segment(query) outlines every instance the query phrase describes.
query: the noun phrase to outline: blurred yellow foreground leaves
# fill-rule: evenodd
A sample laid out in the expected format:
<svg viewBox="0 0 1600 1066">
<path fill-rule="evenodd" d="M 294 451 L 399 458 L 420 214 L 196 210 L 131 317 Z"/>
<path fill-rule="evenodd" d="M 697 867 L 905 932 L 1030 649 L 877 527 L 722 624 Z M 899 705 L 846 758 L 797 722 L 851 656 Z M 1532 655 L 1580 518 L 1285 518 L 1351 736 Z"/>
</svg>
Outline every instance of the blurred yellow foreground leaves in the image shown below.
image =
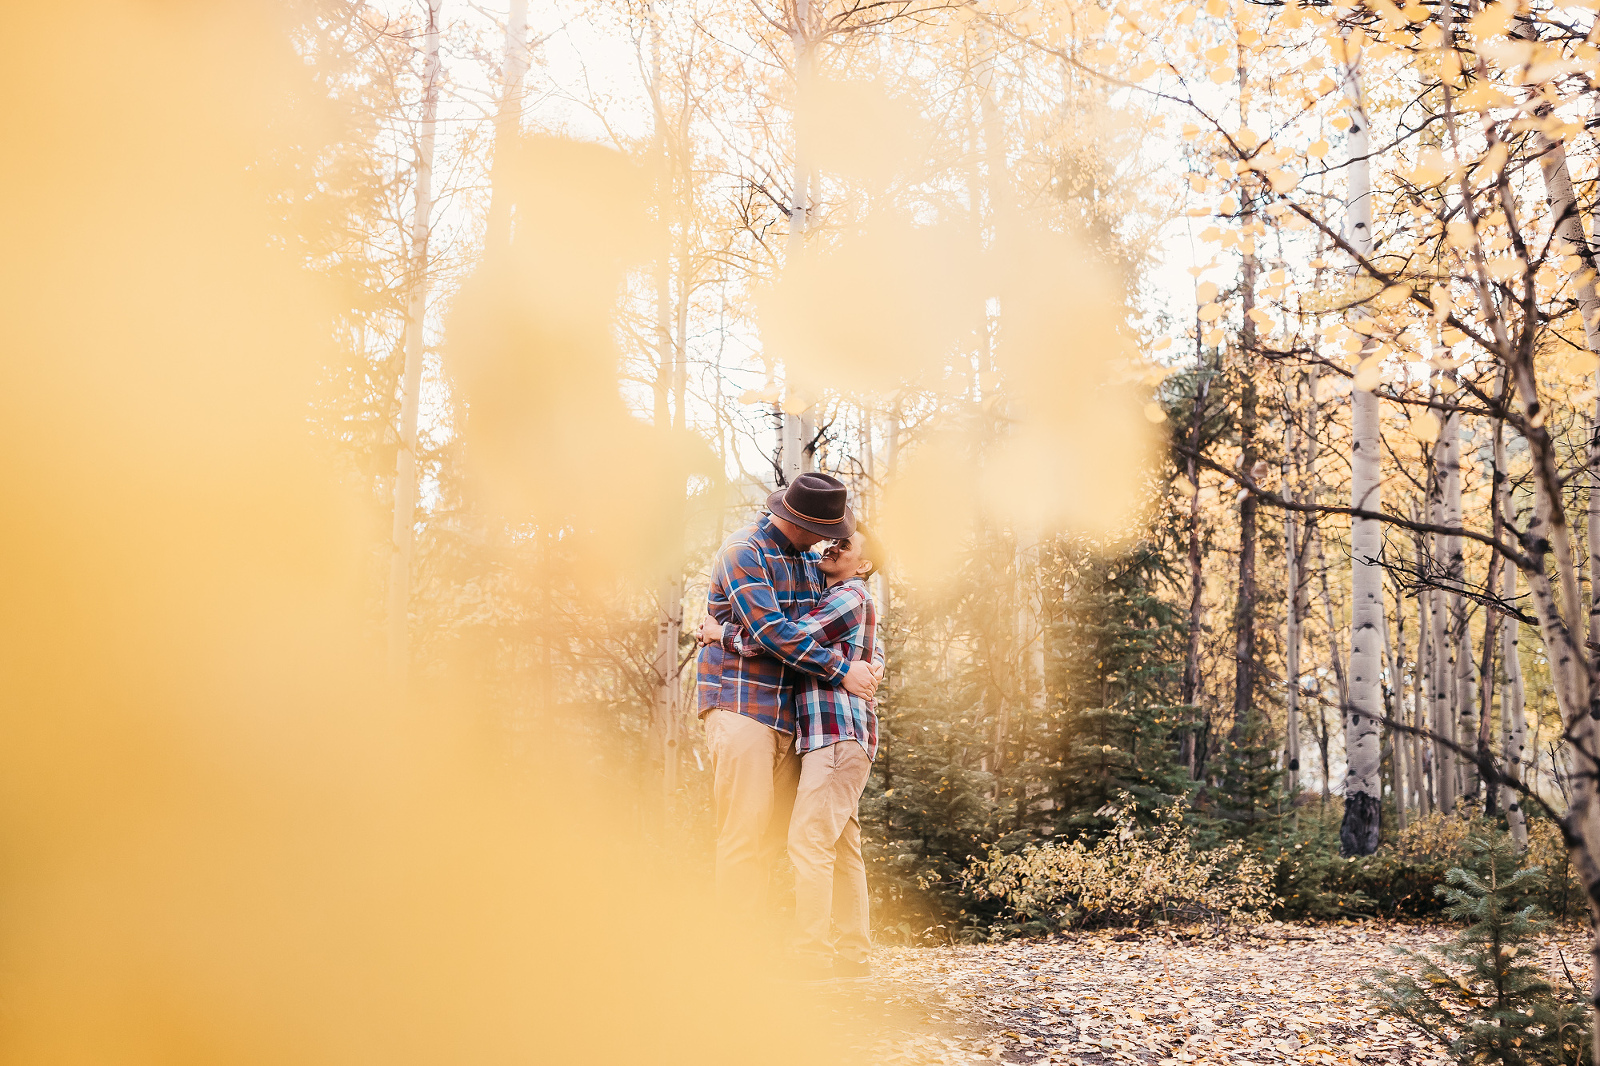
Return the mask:
<svg viewBox="0 0 1600 1066">
<path fill-rule="evenodd" d="M 698 436 L 644 423 L 629 413 L 618 387 L 619 361 L 614 315 L 629 268 L 648 265 L 667 248 L 648 211 L 654 192 L 646 174 L 612 149 L 551 138 L 521 137 L 496 152 L 495 193 L 508 199 L 516 220 L 514 237 L 489 255 L 455 302 L 448 332 L 447 365 L 457 397 L 468 412 L 466 463 L 480 502 L 501 516 L 533 516 L 548 525 L 573 527 L 589 557 L 580 569 L 606 580 L 637 562 L 657 574 L 676 564 L 668 537 L 641 537 L 641 526 L 664 523 L 682 509 L 689 474 L 717 476 L 720 466 Z"/>
<path fill-rule="evenodd" d="M 259 159 L 339 137 L 342 119 L 318 101 L 269 4 L 115 3 L 28 6 L 10 11 L 10 30 L 29 43 L 1 73 L 11 142 L 27 160 L 4 171 L 2 299 L 8 332 L 0 379 L 0 439 L 10 459 L 0 574 L 0 1061 L 23 1063 L 730 1063 L 813 1060 L 794 1002 L 706 953 L 700 903 L 673 872 L 652 867 L 554 746 L 534 785 L 513 782 L 444 696 L 426 707 L 395 700 L 363 635 L 363 545 L 374 539 L 311 440 L 307 416 L 337 297 L 281 253 Z M 459 362 L 465 388 L 513 378 L 502 407 L 476 393 L 497 481 L 575 465 L 553 488 L 507 490 L 507 500 L 534 504 L 575 488 L 587 461 L 560 438 L 584 417 L 616 425 L 587 368 L 561 364 L 549 347 L 573 343 L 584 359 L 605 351 L 591 331 L 617 258 L 639 250 L 611 245 L 592 260 L 566 255 L 568 291 L 553 266 L 538 275 L 550 290 L 533 298 L 484 282 L 473 298 L 489 312 Z M 535 321 L 558 298 L 577 308 L 568 319 Z M 576 158 L 566 174 L 595 172 Z"/>
<path fill-rule="evenodd" d="M 989 233 L 981 239 L 966 214 L 951 217 L 933 209 L 912 190 L 925 170 L 915 108 L 870 82 L 822 83 L 802 89 L 800 143 L 810 136 L 820 164 L 858 185 L 873 205 L 856 224 L 813 235 L 760 297 L 759 315 L 767 358 L 783 362 L 791 391 L 814 396 L 825 390 L 886 406 L 902 390 L 949 394 L 970 388 L 970 377 L 947 373 L 953 361 L 978 350 L 989 365 L 978 377 L 990 422 L 980 426 L 951 426 L 909 453 L 884 502 L 882 524 L 903 565 L 919 583 L 937 584 L 962 551 L 962 540 L 981 520 L 1032 532 L 1071 528 L 1112 543 L 1134 526 L 1147 497 L 1145 472 L 1159 437 L 1143 411 L 1147 398 L 1129 371 L 1140 362 L 1115 269 L 1045 214 L 1012 203 L 1008 176 L 991 173 L 987 188 Z"/>
</svg>

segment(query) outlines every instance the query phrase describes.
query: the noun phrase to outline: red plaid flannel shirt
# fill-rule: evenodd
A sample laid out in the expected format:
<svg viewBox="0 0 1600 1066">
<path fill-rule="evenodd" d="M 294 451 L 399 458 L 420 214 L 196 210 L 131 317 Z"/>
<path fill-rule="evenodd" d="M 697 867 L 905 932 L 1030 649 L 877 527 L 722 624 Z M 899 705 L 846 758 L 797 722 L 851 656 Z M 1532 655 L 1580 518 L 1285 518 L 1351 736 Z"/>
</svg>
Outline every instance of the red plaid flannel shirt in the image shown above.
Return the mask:
<svg viewBox="0 0 1600 1066">
<path fill-rule="evenodd" d="M 729 653 L 719 645 L 708 645 L 699 652 L 697 690 L 700 716 L 717 709 L 743 714 L 781 732 L 795 732 L 794 693 L 798 678 L 809 674 L 835 686 L 841 684 L 850 666 L 845 656 L 830 649 L 805 632 L 795 620 L 810 611 L 820 599 L 821 584 L 816 557 L 797 550 L 777 528 L 770 515 L 763 515 L 754 523 L 727 538 L 713 566 L 707 608 L 714 620 L 741 626 L 763 653 L 749 658 Z"/>
</svg>

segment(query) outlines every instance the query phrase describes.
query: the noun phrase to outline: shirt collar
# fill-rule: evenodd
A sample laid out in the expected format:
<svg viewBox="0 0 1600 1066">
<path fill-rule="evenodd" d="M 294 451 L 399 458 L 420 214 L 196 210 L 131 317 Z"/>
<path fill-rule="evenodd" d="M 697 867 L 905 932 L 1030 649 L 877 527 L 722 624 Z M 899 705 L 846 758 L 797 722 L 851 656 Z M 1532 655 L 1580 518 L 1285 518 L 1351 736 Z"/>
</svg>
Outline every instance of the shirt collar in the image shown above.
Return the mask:
<svg viewBox="0 0 1600 1066">
<path fill-rule="evenodd" d="M 774 544 L 782 550 L 790 554 L 803 555 L 803 551 L 795 546 L 775 523 L 770 513 L 761 515 L 758 525 Z"/>
</svg>

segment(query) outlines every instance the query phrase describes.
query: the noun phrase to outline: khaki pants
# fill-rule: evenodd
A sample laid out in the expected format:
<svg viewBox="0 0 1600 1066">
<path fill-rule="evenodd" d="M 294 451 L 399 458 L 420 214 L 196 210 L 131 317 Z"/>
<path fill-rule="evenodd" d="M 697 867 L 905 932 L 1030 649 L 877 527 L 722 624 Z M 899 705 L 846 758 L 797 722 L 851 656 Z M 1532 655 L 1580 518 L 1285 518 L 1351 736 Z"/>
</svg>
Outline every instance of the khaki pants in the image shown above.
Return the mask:
<svg viewBox="0 0 1600 1066">
<path fill-rule="evenodd" d="M 713 769 L 713 794 L 717 833 L 716 856 L 716 896 L 719 905 L 729 917 L 751 920 L 764 917 L 771 869 L 783 848 L 800 769 L 792 735 L 779 732 L 745 716 L 730 711 L 712 710 L 705 717 L 704 726 Z"/>
<path fill-rule="evenodd" d="M 859 819 L 859 802 L 871 769 L 871 761 L 859 742 L 849 739 L 802 755 L 800 778 L 788 835 L 789 856 L 796 870 L 795 901 L 799 938 L 795 947 L 801 954 L 836 955 L 851 962 L 866 961 L 870 947 L 868 902 Z M 839 931 L 836 941 L 831 928 L 836 925 Z"/>
</svg>

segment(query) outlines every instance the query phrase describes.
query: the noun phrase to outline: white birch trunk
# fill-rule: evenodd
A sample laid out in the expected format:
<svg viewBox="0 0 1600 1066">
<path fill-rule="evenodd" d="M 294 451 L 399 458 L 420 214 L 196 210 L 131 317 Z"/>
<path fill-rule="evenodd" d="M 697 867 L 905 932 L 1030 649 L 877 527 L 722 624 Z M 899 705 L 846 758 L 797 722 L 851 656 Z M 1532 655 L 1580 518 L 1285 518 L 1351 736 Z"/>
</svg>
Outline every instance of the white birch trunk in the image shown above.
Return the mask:
<svg viewBox="0 0 1600 1066">
<path fill-rule="evenodd" d="M 1397 730 L 1391 730 L 1392 746 L 1391 760 L 1392 768 L 1392 785 L 1396 809 L 1398 831 L 1404 832 L 1407 826 L 1406 778 L 1406 753 L 1405 748 L 1406 734 Z M 1389 706 L 1390 716 L 1397 721 L 1404 721 L 1403 701 L 1404 696 L 1400 683 L 1399 659 L 1396 642 L 1391 642 L 1389 620 L 1385 615 L 1383 626 L 1385 662 L 1390 679 L 1389 690 L 1394 700 Z M 1397 605 L 1397 618 L 1400 613 Z"/>
<path fill-rule="evenodd" d="M 1287 619 L 1287 632 L 1285 642 L 1287 697 L 1287 712 L 1285 728 L 1285 785 L 1291 797 L 1300 790 L 1300 639 L 1302 598 L 1298 548 L 1299 540 L 1294 510 L 1284 510 Z M 1285 463 L 1282 476 L 1285 487 L 1290 484 L 1288 467 Z M 1291 428 L 1290 454 L 1295 453 Z"/>
<path fill-rule="evenodd" d="M 511 0 L 503 41 L 501 92 L 495 119 L 495 150 L 497 167 L 503 151 L 519 133 L 522 125 L 525 84 L 529 63 L 529 43 L 528 0 Z M 511 214 L 508 199 L 491 175 L 490 203 L 485 235 L 485 256 L 493 255 L 509 243 L 511 235 Z"/>
<path fill-rule="evenodd" d="M 1465 565 L 1462 537 L 1450 536 L 1443 540 L 1446 575 L 1450 587 L 1448 631 L 1453 676 L 1448 680 L 1454 723 L 1454 734 L 1457 744 L 1469 749 L 1477 743 L 1477 722 L 1471 633 L 1465 597 L 1458 590 L 1465 587 Z M 1454 528 L 1462 526 L 1461 415 L 1454 411 L 1444 422 L 1443 524 Z M 1471 760 L 1453 755 L 1453 791 L 1456 798 L 1476 795 L 1477 771 Z M 1445 378 L 1454 382 L 1452 373 Z"/>
<path fill-rule="evenodd" d="M 794 142 L 794 163 L 786 253 L 788 261 L 794 262 L 801 252 L 807 227 L 810 196 L 811 169 L 798 116 L 810 77 L 812 50 L 809 32 L 810 0 L 795 0 L 794 21 L 789 31 L 794 54 L 796 80 L 794 104 L 796 119 L 792 127 Z M 812 459 L 811 439 L 814 435 L 811 410 L 791 411 L 791 398 L 786 395 L 781 419 L 780 448 L 782 480 L 788 485 L 801 473 L 811 469 Z"/>
<path fill-rule="evenodd" d="M 1523 781 L 1526 762 L 1527 728 L 1524 685 L 1519 656 L 1520 633 L 1521 625 L 1515 618 L 1506 618 L 1501 636 L 1504 679 L 1501 698 L 1505 727 L 1503 754 L 1506 775 L 1517 781 Z M 1527 843 L 1526 819 L 1519 793 L 1507 788 L 1503 805 L 1511 834 L 1519 850 L 1525 850 Z M 1504 597 L 1509 603 L 1516 596 L 1518 568 L 1507 564 L 1503 577 Z"/>
<path fill-rule="evenodd" d="M 1351 856 L 1372 854 L 1378 847 L 1381 827 L 1381 658 L 1384 617 L 1383 571 L 1379 563 L 1382 545 L 1380 522 L 1355 516 L 1352 520 L 1352 603 L 1349 704 L 1345 709 L 1347 761 L 1344 817 L 1340 832 L 1342 855 Z M 1364 108 L 1359 55 L 1351 55 L 1344 72 L 1345 94 L 1350 103 L 1351 126 L 1348 135 L 1350 159 L 1346 233 L 1354 249 L 1368 257 L 1373 247 L 1368 119 Z M 1370 390 L 1352 388 L 1352 507 L 1371 511 L 1381 510 L 1378 397 Z"/>
<path fill-rule="evenodd" d="M 409 670 L 409 604 L 418 484 L 417 444 L 420 392 L 424 359 L 432 198 L 432 182 L 439 94 L 440 54 L 439 13 L 443 0 L 429 0 L 427 26 L 424 41 L 423 109 L 415 160 L 415 198 L 411 238 L 410 289 L 407 305 L 404 370 L 401 383 L 392 536 L 391 566 L 387 607 L 389 671 L 397 684 L 404 686 Z"/>
<path fill-rule="evenodd" d="M 1433 745 L 1433 766 L 1435 806 L 1442 813 L 1452 813 L 1455 803 L 1456 757 L 1446 744 L 1454 740 L 1453 671 L 1447 625 L 1449 594 L 1441 589 L 1430 589 L 1427 593 L 1429 601 L 1431 660 L 1429 696 L 1429 727 L 1439 739 Z M 1433 448 L 1433 476 L 1429 484 L 1429 521 L 1437 525 L 1445 522 L 1445 486 L 1447 455 L 1446 435 L 1451 427 L 1450 419 L 1445 419 L 1445 427 Z M 1436 577 L 1441 569 L 1435 561 L 1448 557 L 1448 538 L 1435 534 L 1430 537 L 1433 545 L 1430 572 Z"/>
</svg>

